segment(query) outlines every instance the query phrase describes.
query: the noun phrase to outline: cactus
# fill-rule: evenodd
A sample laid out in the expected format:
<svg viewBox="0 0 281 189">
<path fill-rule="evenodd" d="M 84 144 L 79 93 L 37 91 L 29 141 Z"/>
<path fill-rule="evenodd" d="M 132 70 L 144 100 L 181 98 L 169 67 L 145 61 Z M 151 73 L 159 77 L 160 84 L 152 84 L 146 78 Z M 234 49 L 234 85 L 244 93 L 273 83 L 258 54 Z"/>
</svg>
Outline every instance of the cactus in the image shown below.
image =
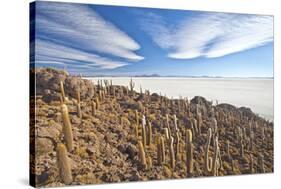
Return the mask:
<svg viewBox="0 0 281 189">
<path fill-rule="evenodd" d="M 170 139 L 172 135 L 171 136 L 171 131 L 169 123 L 169 117 L 167 113 L 166 116 L 166 120 L 168 132 L 169 139 Z"/>
<path fill-rule="evenodd" d="M 66 98 L 64 90 L 64 86 L 62 81 L 60 81 L 60 89 L 63 102 L 67 101 L 66 100 Z"/>
<path fill-rule="evenodd" d="M 99 110 L 100 106 L 100 103 L 98 97 L 96 97 L 95 100 L 96 106 L 96 110 Z"/>
<path fill-rule="evenodd" d="M 207 136 L 207 140 L 205 150 L 204 163 L 205 161 L 204 166 L 205 171 L 209 173 L 210 171 L 211 173 L 212 167 L 212 160 L 211 156 L 210 158 L 208 154 L 211 140 L 212 134 L 212 130 L 210 127 L 208 130 Z"/>
<path fill-rule="evenodd" d="M 81 104 L 80 93 L 80 89 L 77 89 L 76 92 L 76 96 L 77 102 L 76 107 L 77 105 L 77 116 L 81 119 L 82 119 Z"/>
<path fill-rule="evenodd" d="M 152 158 L 149 156 L 148 155 L 147 162 L 147 169 L 151 169 L 152 167 Z"/>
<path fill-rule="evenodd" d="M 180 150 L 180 139 L 179 130 L 178 132 L 177 130 L 176 134 L 175 138 L 176 136 L 175 140 L 176 144 L 175 149 L 175 156 L 177 160 L 179 158 Z"/>
<path fill-rule="evenodd" d="M 190 129 L 187 129 L 186 132 L 186 161 L 187 175 L 191 175 L 193 172 L 193 150 L 192 137 L 192 133 Z"/>
<path fill-rule="evenodd" d="M 227 155 L 229 162 L 231 160 L 230 151 L 230 143 L 228 139 L 226 143 L 226 149 Z"/>
<path fill-rule="evenodd" d="M 64 103 L 61 107 L 62 116 L 63 124 L 63 129 L 64 139 L 66 143 L 67 149 L 70 153 L 73 149 L 73 139 L 72 128 L 71 123 L 69 118 L 68 109 L 66 105 Z"/>
<path fill-rule="evenodd" d="M 146 139 L 146 133 L 145 120 L 145 116 L 143 116 L 142 127 L 142 141 L 144 149 L 145 149 L 147 140 Z"/>
<path fill-rule="evenodd" d="M 130 91 L 132 95 L 134 91 L 133 92 L 135 85 L 135 84 L 132 79 L 131 77 L 130 82 Z"/>
<path fill-rule="evenodd" d="M 136 123 L 135 128 L 135 132 L 136 138 L 137 140 L 139 135 L 138 132 L 138 125 Z"/>
<path fill-rule="evenodd" d="M 174 121 L 175 131 L 178 131 L 177 122 L 178 119 L 177 119 L 176 115 L 172 116 L 174 117 Z"/>
<path fill-rule="evenodd" d="M 139 158 L 141 165 L 144 169 L 146 169 L 147 163 L 146 162 L 145 153 L 143 145 L 144 144 L 140 141 L 138 141 L 138 146 L 139 154 Z"/>
<path fill-rule="evenodd" d="M 258 162 L 259 166 L 259 169 L 261 173 L 265 173 L 264 162 L 264 156 L 260 153 L 258 154 L 258 158 L 259 164 Z"/>
<path fill-rule="evenodd" d="M 58 144 L 56 149 L 57 155 L 57 163 L 61 180 L 63 181 L 63 183 L 68 185 L 71 184 L 73 179 L 72 176 L 70 163 L 67 155 L 67 151 L 65 146 L 63 146 L 65 145 L 61 143 L 59 144 Z"/>
<path fill-rule="evenodd" d="M 164 135 L 166 140 L 169 140 L 169 133 L 168 128 L 164 128 Z"/>
<path fill-rule="evenodd" d="M 197 136 L 199 133 L 199 131 L 197 121 L 195 118 L 190 119 L 192 120 L 192 124 L 194 128 L 194 130 Z"/>
<path fill-rule="evenodd" d="M 91 103 L 92 111 L 92 116 L 95 116 L 96 112 L 96 104 L 93 100 Z"/>
<path fill-rule="evenodd" d="M 140 94 L 143 94 L 142 90 L 142 86 L 140 84 Z"/>
<path fill-rule="evenodd" d="M 198 134 L 200 137 L 201 133 L 201 129 L 203 122 L 201 113 L 198 113 L 197 116 L 197 122 Z"/>
<path fill-rule="evenodd" d="M 170 161 L 170 166 L 173 171 L 175 167 L 175 155 L 174 151 L 173 142 L 174 141 L 173 137 L 171 137 L 169 143 L 170 141 L 169 147 Z"/>
<path fill-rule="evenodd" d="M 162 136 L 158 136 L 160 137 L 157 137 L 157 161 L 159 165 L 162 165 L 163 162 L 165 162 L 165 147 L 164 140 Z"/>
<path fill-rule="evenodd" d="M 239 148 L 240 146 L 240 155 L 243 159 L 244 155 L 244 146 L 243 141 L 244 140 L 240 139 Z"/>
<path fill-rule="evenodd" d="M 219 150 L 218 141 L 218 137 L 216 137 L 215 140 L 214 156 L 212 162 L 213 163 L 212 166 L 212 174 L 213 176 L 217 176 L 218 174 L 218 158 Z"/>
<path fill-rule="evenodd" d="M 217 122 L 216 118 L 212 117 L 214 118 L 211 118 L 211 125 L 213 134 L 216 134 L 218 130 L 217 127 Z"/>
<path fill-rule="evenodd" d="M 139 125 L 139 117 L 138 112 L 139 111 L 135 110 L 135 116 L 136 124 Z"/>
<path fill-rule="evenodd" d="M 254 155 L 250 154 L 250 164 L 249 169 L 250 167 L 250 173 L 254 173 L 255 172 L 254 169 L 254 161 L 253 156 Z"/>
<path fill-rule="evenodd" d="M 147 145 L 150 146 L 151 146 L 152 142 L 152 126 L 150 122 L 148 122 L 148 126 L 147 139 Z"/>
</svg>

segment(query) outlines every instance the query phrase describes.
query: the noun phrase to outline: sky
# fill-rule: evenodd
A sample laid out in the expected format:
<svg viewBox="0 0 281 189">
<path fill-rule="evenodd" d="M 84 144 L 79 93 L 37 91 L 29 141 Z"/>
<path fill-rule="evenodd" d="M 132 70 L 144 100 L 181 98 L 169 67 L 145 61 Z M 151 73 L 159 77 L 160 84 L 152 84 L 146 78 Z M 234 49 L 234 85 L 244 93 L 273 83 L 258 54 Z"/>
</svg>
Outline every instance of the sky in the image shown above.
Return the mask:
<svg viewBox="0 0 281 189">
<path fill-rule="evenodd" d="M 37 67 L 52 67 L 60 69 L 65 69 L 72 74 L 93 75 L 109 75 L 124 76 L 157 74 L 163 76 L 210 76 L 233 77 L 273 77 L 273 17 L 265 15 L 238 14 L 180 10 L 157 9 L 115 6 L 94 5 L 37 1 L 35 17 L 31 17 L 31 24 L 35 24 L 35 39 L 30 42 L 35 45 L 35 55 L 31 54 L 31 63 Z"/>
</svg>

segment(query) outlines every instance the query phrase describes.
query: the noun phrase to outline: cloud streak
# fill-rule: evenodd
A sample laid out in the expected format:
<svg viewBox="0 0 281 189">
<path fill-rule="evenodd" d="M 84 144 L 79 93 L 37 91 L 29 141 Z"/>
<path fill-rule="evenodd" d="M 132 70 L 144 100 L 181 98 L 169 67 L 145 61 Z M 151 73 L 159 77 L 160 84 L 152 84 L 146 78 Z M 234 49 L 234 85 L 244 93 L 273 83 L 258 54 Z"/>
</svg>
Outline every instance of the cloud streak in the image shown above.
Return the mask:
<svg viewBox="0 0 281 189">
<path fill-rule="evenodd" d="M 206 57 L 210 58 L 219 57 L 257 47 L 261 46 L 273 41 L 273 17 L 269 16 L 237 14 L 215 13 L 198 13 L 192 16 L 187 17 L 176 26 L 171 25 L 166 22 L 164 18 L 158 15 L 152 13 L 141 20 L 142 29 L 147 32 L 147 34 L 151 36 L 153 41 L 160 47 L 168 51 L 168 57 L 176 59 L 188 59 L 200 57 Z"/>
<path fill-rule="evenodd" d="M 118 28 L 113 24 L 107 21 L 87 5 L 67 3 L 43 2 L 37 2 L 36 7 L 36 38 L 35 42 L 36 50 L 36 60 L 39 63 L 45 63 L 49 62 L 56 63 L 63 63 L 72 66 L 76 65 L 81 67 L 85 66 L 91 68 L 114 69 L 128 64 L 128 62 L 134 62 L 142 60 L 144 58 L 135 52 L 140 49 L 140 45 L 123 31 Z"/>
</svg>

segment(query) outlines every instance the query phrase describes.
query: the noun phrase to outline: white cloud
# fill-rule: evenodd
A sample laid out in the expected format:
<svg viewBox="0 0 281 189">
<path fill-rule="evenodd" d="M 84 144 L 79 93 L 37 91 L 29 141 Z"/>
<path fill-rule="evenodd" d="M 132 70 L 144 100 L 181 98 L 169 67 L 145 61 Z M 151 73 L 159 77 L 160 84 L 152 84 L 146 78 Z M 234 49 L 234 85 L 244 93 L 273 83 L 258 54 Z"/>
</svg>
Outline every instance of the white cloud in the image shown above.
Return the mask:
<svg viewBox="0 0 281 189">
<path fill-rule="evenodd" d="M 52 41 L 59 44 L 77 49 L 80 49 L 89 52 L 94 52 L 103 53 L 108 55 L 126 59 L 133 61 L 139 61 L 143 59 L 143 57 L 138 55 L 134 52 L 141 48 L 138 43 L 124 32 L 111 23 L 105 20 L 89 7 L 81 4 L 60 3 L 50 2 L 38 2 L 37 7 L 36 28 L 38 32 L 36 37 L 39 38 Z"/>
<path fill-rule="evenodd" d="M 152 38 L 157 45 L 162 48 L 168 50 L 168 57 L 178 59 L 188 59 L 203 56 L 211 58 L 212 57 L 219 57 L 230 54 L 261 46 L 269 42 L 273 41 L 273 17 L 269 16 L 237 14 L 215 13 L 204 13 L 198 14 L 191 16 L 185 19 L 179 24 L 176 26 L 172 26 L 165 22 L 163 18 L 155 14 L 146 16 L 141 22 L 143 28 Z M 147 26 L 143 23 L 148 22 Z"/>
<path fill-rule="evenodd" d="M 102 57 L 96 54 L 84 52 L 84 51 L 65 46 L 61 45 L 55 43 L 37 39 L 35 45 L 35 62 L 38 64 L 63 64 L 67 66 L 68 67 L 80 67 L 92 69 L 93 68 L 112 69 L 120 67 L 127 65 L 127 63 L 125 62 L 118 61 L 114 61 L 108 58 Z"/>
</svg>

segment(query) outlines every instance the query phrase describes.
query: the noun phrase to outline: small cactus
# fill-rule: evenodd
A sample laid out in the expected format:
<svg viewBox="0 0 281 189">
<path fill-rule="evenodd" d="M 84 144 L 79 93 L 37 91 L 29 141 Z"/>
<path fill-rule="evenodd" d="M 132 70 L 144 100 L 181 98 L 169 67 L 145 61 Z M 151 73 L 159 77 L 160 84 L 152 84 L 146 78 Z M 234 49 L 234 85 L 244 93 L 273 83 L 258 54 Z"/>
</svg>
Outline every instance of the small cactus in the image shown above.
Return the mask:
<svg viewBox="0 0 281 189">
<path fill-rule="evenodd" d="M 165 162 L 165 147 L 164 138 L 161 136 L 157 138 L 157 154 L 158 164 L 161 165 Z"/>
<path fill-rule="evenodd" d="M 57 164 L 59 169 L 59 173 L 61 178 L 63 182 L 63 183 L 68 185 L 71 184 L 73 179 L 72 176 L 70 163 L 67 155 L 67 151 L 65 146 L 63 146 L 65 145 L 61 143 L 59 144 L 58 144 L 56 149 L 57 155 Z"/>
<path fill-rule="evenodd" d="M 193 172 L 193 149 L 192 138 L 192 134 L 191 130 L 187 129 L 189 130 L 186 130 L 186 161 L 187 175 L 191 175 Z"/>
<path fill-rule="evenodd" d="M 147 163 L 146 162 L 145 153 L 143 145 L 144 144 L 140 141 L 138 141 L 138 146 L 139 154 L 139 158 L 141 165 L 144 169 L 146 169 Z"/>
<path fill-rule="evenodd" d="M 95 116 L 96 114 L 96 104 L 93 100 L 91 103 L 92 111 L 92 116 Z"/>
<path fill-rule="evenodd" d="M 152 158 L 149 156 L 148 155 L 147 162 L 147 168 L 148 170 L 152 168 Z"/>
<path fill-rule="evenodd" d="M 65 140 L 68 151 L 71 152 L 73 149 L 73 139 L 72 128 L 71 123 L 69 118 L 68 109 L 66 105 L 64 103 L 61 107 L 62 116 L 63 124 L 63 128 L 64 140 Z"/>
</svg>

